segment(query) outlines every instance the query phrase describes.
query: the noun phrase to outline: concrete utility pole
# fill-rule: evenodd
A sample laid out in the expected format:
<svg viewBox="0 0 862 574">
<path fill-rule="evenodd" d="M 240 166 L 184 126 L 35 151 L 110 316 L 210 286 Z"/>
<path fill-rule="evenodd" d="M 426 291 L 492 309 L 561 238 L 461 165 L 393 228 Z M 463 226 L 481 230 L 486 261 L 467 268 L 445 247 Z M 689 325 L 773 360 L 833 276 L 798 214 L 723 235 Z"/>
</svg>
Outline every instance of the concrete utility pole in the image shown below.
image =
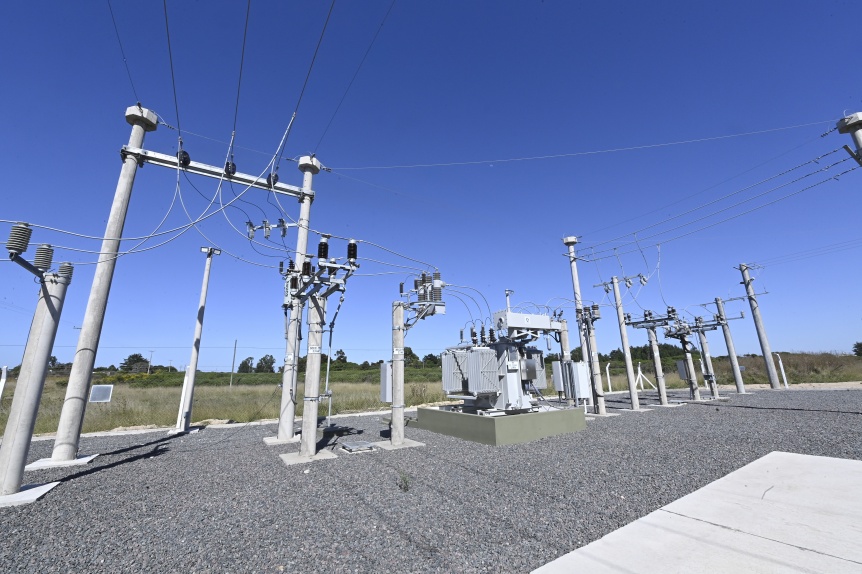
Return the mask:
<svg viewBox="0 0 862 574">
<path fill-rule="evenodd" d="M 392 311 L 392 412 L 390 441 L 393 448 L 404 444 L 404 411 L 405 407 L 404 392 L 404 372 L 405 362 L 404 347 L 405 335 L 404 312 L 404 303 L 400 301 L 394 301 Z"/>
<path fill-rule="evenodd" d="M 209 247 L 202 247 L 201 251 L 206 253 L 206 260 L 202 286 L 196 322 L 193 344 L 189 366 L 189 372 L 187 382 L 183 389 L 180 410 L 175 431 L 184 433 L 188 432 L 191 424 L 194 387 L 197 368 L 203 325 L 210 273 L 213 256 L 221 253 L 220 249 Z"/>
<path fill-rule="evenodd" d="M 742 394 L 746 394 L 739 364 L 724 307 L 724 304 L 721 298 L 716 298 L 715 302 L 717 310 L 716 320 L 721 324 L 728 354 L 731 364 L 737 393 Z"/>
<path fill-rule="evenodd" d="M 685 353 L 686 365 L 686 369 L 689 377 L 690 393 L 691 398 L 695 401 L 702 401 L 697 380 L 691 352 L 692 343 L 687 338 L 683 337 L 681 341 Z"/>
<path fill-rule="evenodd" d="M 564 388 L 567 396 L 567 405 L 571 407 L 575 406 L 576 395 L 573 382 L 570 376 L 570 372 L 564 364 L 572 362 L 571 356 L 568 329 L 566 320 L 560 320 L 561 326 L 560 335 L 561 353 L 560 357 L 561 371 Z M 582 355 L 584 354 L 585 348 L 582 347 Z"/>
<path fill-rule="evenodd" d="M 657 387 L 658 386 L 660 403 L 663 407 L 669 405 L 667 397 L 666 387 L 660 355 L 656 331 L 656 326 L 646 328 L 647 332 L 652 354 Z"/>
<path fill-rule="evenodd" d="M 233 351 L 233 357 L 232 362 L 231 373 L 229 383 L 229 388 L 233 387 L 232 386 L 232 382 L 235 369 L 235 360 L 236 356 L 237 344 L 238 340 L 235 339 L 235 343 Z"/>
<path fill-rule="evenodd" d="M 587 360 L 586 353 L 586 346 L 585 331 L 581 322 L 581 312 L 583 308 L 577 268 L 577 258 L 575 250 L 575 246 L 578 241 L 577 236 L 569 236 L 562 239 L 564 243 L 567 246 L 573 285 L 576 309 L 578 320 L 578 330 L 583 360 Z"/>
<path fill-rule="evenodd" d="M 640 410 L 639 402 L 629 343 L 627 335 L 626 324 L 620 292 L 618 279 L 615 275 L 612 279 L 612 284 L 615 300 L 615 305 L 620 333 L 622 350 L 624 355 L 627 379 L 631 401 L 631 410 L 635 411 Z"/>
<path fill-rule="evenodd" d="M 310 458 L 316 454 L 320 373 L 321 367 L 321 350 L 323 331 L 325 324 L 325 316 L 326 298 L 314 294 L 310 299 L 308 318 L 308 348 L 306 366 L 304 390 L 304 404 L 302 422 L 302 430 L 299 456 Z"/>
<path fill-rule="evenodd" d="M 702 317 L 696 317 L 695 323 L 699 339 L 706 371 L 705 378 L 714 399 L 719 398 L 716 376 L 714 371 L 705 330 L 715 329 L 715 326 L 707 327 L 704 323 Z"/>
<path fill-rule="evenodd" d="M 34 315 L 11 406 L 0 451 L 0 497 L 20 492 L 25 467 L 48 367 L 48 363 L 54 343 L 68 285 L 71 281 L 73 270 L 71 263 L 62 263 L 57 273 L 42 275 L 40 268 L 40 295 Z"/>
<path fill-rule="evenodd" d="M 299 330 L 303 315 L 304 301 L 296 291 L 285 303 L 290 312 L 286 336 L 285 366 L 282 381 L 282 393 L 280 413 L 276 440 L 281 441 L 293 439 L 295 434 L 294 429 L 298 375 L 297 370 L 299 347 Z M 303 183 L 300 198 L 300 212 L 297 231 L 296 268 L 301 270 L 306 259 L 311 205 L 314 199 L 312 184 L 313 176 L 319 173 L 322 164 L 313 156 L 304 156 L 300 158 L 298 168 L 303 174 Z"/>
<path fill-rule="evenodd" d="M 742 262 L 739 267 L 743 279 L 742 284 L 744 285 L 751 309 L 766 368 L 767 375 L 771 389 L 776 390 L 780 389 L 780 385 L 771 350 L 763 324 L 761 314 L 752 283 L 754 281 L 750 278 L 749 267 Z"/>
<path fill-rule="evenodd" d="M 594 399 L 595 404 L 594 409 L 595 414 L 602 415 L 607 415 L 602 384 L 601 373 L 595 335 L 594 324 L 601 317 L 598 304 L 593 306 L 581 309 L 581 324 L 586 331 L 585 337 L 587 346 L 585 348 L 589 358 Z"/>
<path fill-rule="evenodd" d="M 850 134 L 854 144 L 855 152 L 847 146 L 844 147 L 858 163 L 862 166 L 862 113 L 855 113 L 840 119 L 836 126 L 840 134 Z"/>
<path fill-rule="evenodd" d="M 121 171 L 116 190 L 98 260 L 66 392 L 64 403 L 61 412 L 52 457 L 56 461 L 71 461 L 76 459 L 91 379 L 119 248 L 139 160 L 132 155 L 124 154 Z M 143 145 L 145 132 L 155 131 L 157 125 L 157 115 L 153 112 L 138 105 L 127 108 L 125 115 L 127 121 L 132 127 L 128 147 L 139 148 Z"/>
</svg>

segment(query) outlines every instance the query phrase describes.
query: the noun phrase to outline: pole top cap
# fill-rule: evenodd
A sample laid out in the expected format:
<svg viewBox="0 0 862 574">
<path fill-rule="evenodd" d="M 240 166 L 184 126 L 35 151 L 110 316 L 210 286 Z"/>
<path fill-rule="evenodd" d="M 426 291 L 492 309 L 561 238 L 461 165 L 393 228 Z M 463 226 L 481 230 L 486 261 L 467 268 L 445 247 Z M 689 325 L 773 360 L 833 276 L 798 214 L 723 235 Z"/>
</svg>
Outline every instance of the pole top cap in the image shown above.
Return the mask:
<svg viewBox="0 0 862 574">
<path fill-rule="evenodd" d="M 148 132 L 156 130 L 158 123 L 158 118 L 155 112 L 142 107 L 138 103 L 138 105 L 128 107 L 125 113 L 126 121 L 131 125 L 140 125 Z"/>
<path fill-rule="evenodd" d="M 574 245 L 578 243 L 578 238 L 575 236 L 568 236 L 563 238 L 563 243 L 567 246 L 569 246 Z"/>
<path fill-rule="evenodd" d="M 318 159 L 314 156 L 303 156 L 299 158 L 298 165 L 299 170 L 303 172 L 310 172 L 315 175 L 319 173 L 321 169 L 321 164 Z"/>
<path fill-rule="evenodd" d="M 862 128 L 862 113 L 854 113 L 843 118 L 837 122 L 836 126 L 839 132 L 843 134 Z"/>
</svg>

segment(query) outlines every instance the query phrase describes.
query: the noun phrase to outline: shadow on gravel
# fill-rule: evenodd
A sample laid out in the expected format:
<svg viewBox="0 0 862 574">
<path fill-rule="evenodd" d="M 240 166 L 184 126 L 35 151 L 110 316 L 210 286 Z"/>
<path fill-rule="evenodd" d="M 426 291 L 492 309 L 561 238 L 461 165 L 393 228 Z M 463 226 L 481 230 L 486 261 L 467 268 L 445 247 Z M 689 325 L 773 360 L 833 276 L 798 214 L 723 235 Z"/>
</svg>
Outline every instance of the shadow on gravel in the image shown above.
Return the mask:
<svg viewBox="0 0 862 574">
<path fill-rule="evenodd" d="M 364 430 L 348 428 L 331 433 L 324 432 L 323 436 L 317 443 L 317 451 L 331 446 L 335 446 L 338 442 L 338 439 L 342 437 L 356 436 L 364 434 Z"/>
<path fill-rule="evenodd" d="M 150 451 L 126 458 L 104 465 L 95 467 L 70 475 L 59 480 L 59 482 L 67 482 L 93 474 L 114 468 L 140 460 L 145 459 L 152 458 L 166 454 L 170 451 L 165 444 L 158 444 Z"/>
<path fill-rule="evenodd" d="M 109 452 L 103 453 L 102 452 L 102 456 L 106 456 L 122 454 L 128 452 L 149 446 L 163 443 L 167 441 L 172 440 L 180 435 L 170 435 L 148 442 L 124 448 Z"/>
<path fill-rule="evenodd" d="M 758 410 L 781 411 L 796 411 L 820 413 L 828 413 L 845 414 L 862 415 L 862 412 L 856 411 L 835 410 L 823 409 L 811 409 L 792 407 L 769 407 L 761 406 L 739 405 L 722 404 L 718 405 L 714 403 L 687 403 L 692 405 L 710 407 L 714 406 L 718 408 L 733 408 Z"/>
</svg>

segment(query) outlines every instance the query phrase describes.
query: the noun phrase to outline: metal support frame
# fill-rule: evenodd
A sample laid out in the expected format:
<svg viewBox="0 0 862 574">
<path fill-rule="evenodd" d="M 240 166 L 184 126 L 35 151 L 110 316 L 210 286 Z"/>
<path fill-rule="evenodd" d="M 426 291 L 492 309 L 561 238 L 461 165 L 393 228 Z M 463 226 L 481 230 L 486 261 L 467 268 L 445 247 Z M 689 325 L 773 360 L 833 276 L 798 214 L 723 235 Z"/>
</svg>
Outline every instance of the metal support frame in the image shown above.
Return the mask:
<svg viewBox="0 0 862 574">
<path fill-rule="evenodd" d="M 594 399 L 594 413 L 600 415 L 605 415 L 607 414 L 601 377 L 601 372 L 598 355 L 594 323 L 601 318 L 598 305 L 593 305 L 590 307 L 583 307 L 579 313 L 581 319 L 579 323 L 585 331 L 586 349 L 589 358 Z"/>
<path fill-rule="evenodd" d="M 676 317 L 676 311 L 671 307 L 669 307 L 667 316 L 655 316 L 651 310 L 644 310 L 644 316 L 642 320 L 632 321 L 630 315 L 627 319 L 627 324 L 635 328 L 642 328 L 646 329 L 653 358 L 653 363 L 661 406 L 668 406 L 668 402 L 666 390 L 666 385 L 660 355 L 656 331 L 658 327 L 666 327 L 672 323 Z"/>
</svg>

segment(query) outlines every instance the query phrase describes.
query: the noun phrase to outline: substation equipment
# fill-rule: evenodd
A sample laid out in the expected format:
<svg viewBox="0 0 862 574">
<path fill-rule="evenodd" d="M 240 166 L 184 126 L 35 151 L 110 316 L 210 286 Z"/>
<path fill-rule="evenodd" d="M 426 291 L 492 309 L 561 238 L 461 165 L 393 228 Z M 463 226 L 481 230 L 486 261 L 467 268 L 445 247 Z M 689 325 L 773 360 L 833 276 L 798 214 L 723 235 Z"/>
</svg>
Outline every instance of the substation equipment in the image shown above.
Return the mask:
<svg viewBox="0 0 862 574">
<path fill-rule="evenodd" d="M 442 353 L 443 389 L 449 399 L 460 400 L 462 404 L 437 408 L 419 408 L 417 426 L 440 433 L 494 445 L 519 443 L 582 429 L 585 424 L 584 413 L 579 409 L 560 409 L 540 404 L 541 390 L 547 388 L 544 354 L 533 343 L 544 336 L 561 335 L 566 324 L 548 315 L 512 312 L 508 305 L 506 309 L 493 314 L 491 327 L 486 333 L 483 325 L 478 334 L 472 327 L 470 341 L 448 348 Z M 584 373 L 583 368 L 569 372 Z"/>
</svg>

